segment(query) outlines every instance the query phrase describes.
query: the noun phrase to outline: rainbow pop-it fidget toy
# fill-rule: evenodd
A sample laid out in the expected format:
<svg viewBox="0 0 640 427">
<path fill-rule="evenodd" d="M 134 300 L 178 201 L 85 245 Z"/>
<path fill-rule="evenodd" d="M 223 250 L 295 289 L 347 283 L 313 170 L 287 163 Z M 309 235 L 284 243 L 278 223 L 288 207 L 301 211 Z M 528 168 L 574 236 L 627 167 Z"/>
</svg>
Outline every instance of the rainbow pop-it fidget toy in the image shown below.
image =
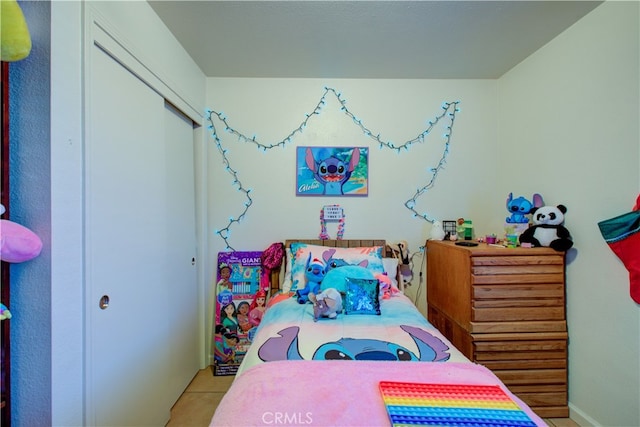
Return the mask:
<svg viewBox="0 0 640 427">
<path fill-rule="evenodd" d="M 427 384 L 392 382 L 380 382 L 379 387 L 393 427 L 420 425 L 439 426 L 492 427 L 527 427 L 536 425 L 529 417 L 499 386 L 483 385 Z"/>
</svg>

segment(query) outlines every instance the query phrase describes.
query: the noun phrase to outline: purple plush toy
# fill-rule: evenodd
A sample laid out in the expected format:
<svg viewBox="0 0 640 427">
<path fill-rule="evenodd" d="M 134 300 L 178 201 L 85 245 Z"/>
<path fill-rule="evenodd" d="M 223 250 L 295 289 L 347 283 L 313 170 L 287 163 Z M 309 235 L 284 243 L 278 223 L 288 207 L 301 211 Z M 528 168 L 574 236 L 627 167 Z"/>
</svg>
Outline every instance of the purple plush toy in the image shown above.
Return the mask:
<svg viewBox="0 0 640 427">
<path fill-rule="evenodd" d="M 327 317 L 332 319 L 336 318 L 338 313 L 342 312 L 342 297 L 339 291 L 334 288 L 328 288 L 316 295 L 313 293 L 309 293 L 309 300 L 313 302 L 314 308 L 314 321 L 317 321 L 321 317 Z"/>
</svg>

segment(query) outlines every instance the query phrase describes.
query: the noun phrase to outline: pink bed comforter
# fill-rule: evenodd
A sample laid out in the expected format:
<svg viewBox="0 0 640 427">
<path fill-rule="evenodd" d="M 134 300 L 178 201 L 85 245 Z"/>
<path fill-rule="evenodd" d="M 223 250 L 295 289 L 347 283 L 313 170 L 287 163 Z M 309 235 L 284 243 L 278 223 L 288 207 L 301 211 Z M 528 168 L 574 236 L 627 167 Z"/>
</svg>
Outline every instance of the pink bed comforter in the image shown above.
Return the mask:
<svg viewBox="0 0 640 427">
<path fill-rule="evenodd" d="M 515 396 L 506 389 L 499 379 L 488 369 L 474 363 L 440 362 L 326 361 L 304 361 L 275 361 L 251 367 L 237 377 L 213 416 L 210 426 L 387 426 L 391 425 L 379 388 L 380 381 L 468 385 L 500 385 L 538 427 L 547 425 Z"/>
</svg>

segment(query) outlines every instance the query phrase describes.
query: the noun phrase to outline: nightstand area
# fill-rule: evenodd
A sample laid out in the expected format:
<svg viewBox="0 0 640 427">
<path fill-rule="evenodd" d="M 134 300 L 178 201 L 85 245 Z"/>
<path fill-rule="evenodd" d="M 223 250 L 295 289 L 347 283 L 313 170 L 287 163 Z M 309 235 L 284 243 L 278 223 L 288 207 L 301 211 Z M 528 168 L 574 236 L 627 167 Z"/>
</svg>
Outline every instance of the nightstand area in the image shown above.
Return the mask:
<svg viewBox="0 0 640 427">
<path fill-rule="evenodd" d="M 427 241 L 427 296 L 428 318 L 448 339 L 470 359 L 491 369 L 509 388 L 542 417 L 568 417 L 567 372 L 567 332 L 565 302 L 565 254 L 548 248 L 502 248 L 483 244 L 473 247 L 463 247 L 447 241 Z"/>
</svg>

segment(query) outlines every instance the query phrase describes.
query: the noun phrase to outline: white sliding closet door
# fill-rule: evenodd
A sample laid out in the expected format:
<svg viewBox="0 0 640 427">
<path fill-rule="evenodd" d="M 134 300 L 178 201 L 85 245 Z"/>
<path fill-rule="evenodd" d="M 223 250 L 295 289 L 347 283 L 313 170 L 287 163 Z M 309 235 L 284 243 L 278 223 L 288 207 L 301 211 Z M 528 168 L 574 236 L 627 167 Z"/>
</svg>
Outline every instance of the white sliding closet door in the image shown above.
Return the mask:
<svg viewBox="0 0 640 427">
<path fill-rule="evenodd" d="M 168 105 L 161 96 L 95 45 L 92 50 L 87 112 L 88 136 L 86 146 L 86 261 L 87 310 L 86 336 L 87 402 L 87 425 L 135 426 L 161 426 L 168 420 L 170 408 L 197 370 L 197 303 L 196 268 L 191 261 L 195 256 L 193 126 Z"/>
<path fill-rule="evenodd" d="M 169 306 L 167 316 L 169 320 L 169 335 L 170 367 L 167 371 L 168 389 L 172 396 L 172 404 L 178 399 L 199 368 L 199 329 L 197 310 L 200 303 L 198 295 L 195 259 L 196 253 L 195 180 L 193 139 L 194 131 L 192 121 L 188 119 L 170 105 L 166 104 L 165 112 L 166 176 L 167 205 L 164 212 L 168 222 L 165 230 L 167 234 L 166 249 L 166 265 L 171 266 L 166 273 L 165 282 L 168 286 Z"/>
</svg>

